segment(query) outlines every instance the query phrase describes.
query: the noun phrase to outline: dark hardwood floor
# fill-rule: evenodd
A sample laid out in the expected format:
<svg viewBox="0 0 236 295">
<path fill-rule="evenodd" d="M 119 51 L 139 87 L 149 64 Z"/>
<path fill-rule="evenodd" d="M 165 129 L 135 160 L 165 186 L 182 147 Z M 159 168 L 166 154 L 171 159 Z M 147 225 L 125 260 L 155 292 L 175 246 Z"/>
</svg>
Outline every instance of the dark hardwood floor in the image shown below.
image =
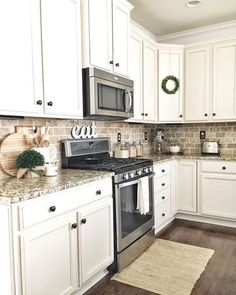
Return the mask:
<svg viewBox="0 0 236 295">
<path fill-rule="evenodd" d="M 164 239 L 188 244 L 207 248 L 214 249 L 215 253 L 194 288 L 191 295 L 236 295 L 236 229 L 200 223 L 181 220 L 175 220 L 170 227 L 157 237 Z M 153 295 L 154 293 L 140 289 L 124 284 L 115 281 L 111 281 L 109 275 L 101 281 L 86 293 L 86 295 Z"/>
</svg>

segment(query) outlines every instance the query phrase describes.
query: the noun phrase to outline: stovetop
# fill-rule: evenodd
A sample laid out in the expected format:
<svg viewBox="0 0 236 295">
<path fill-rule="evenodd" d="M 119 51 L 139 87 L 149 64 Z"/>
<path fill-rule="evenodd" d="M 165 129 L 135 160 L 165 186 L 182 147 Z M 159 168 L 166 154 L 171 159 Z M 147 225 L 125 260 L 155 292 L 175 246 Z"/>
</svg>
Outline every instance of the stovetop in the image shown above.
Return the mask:
<svg viewBox="0 0 236 295">
<path fill-rule="evenodd" d="M 104 171 L 108 171 L 115 172 L 115 174 L 126 172 L 144 167 L 152 165 L 152 161 L 147 159 L 133 158 L 124 159 L 120 158 L 108 157 L 99 157 L 93 156 L 95 157 L 72 158 L 74 159 L 69 162 L 68 168 L 74 169 L 91 170 Z"/>
</svg>

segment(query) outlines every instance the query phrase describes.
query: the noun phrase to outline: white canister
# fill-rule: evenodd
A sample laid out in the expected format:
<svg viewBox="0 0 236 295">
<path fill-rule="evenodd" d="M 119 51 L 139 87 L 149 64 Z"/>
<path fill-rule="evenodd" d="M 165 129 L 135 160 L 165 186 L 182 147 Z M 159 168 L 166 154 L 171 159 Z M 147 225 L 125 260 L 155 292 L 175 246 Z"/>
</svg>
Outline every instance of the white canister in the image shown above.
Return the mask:
<svg viewBox="0 0 236 295">
<path fill-rule="evenodd" d="M 45 160 L 45 164 L 49 164 L 51 162 L 55 162 L 56 160 L 56 155 L 57 151 L 55 147 L 53 146 L 49 146 L 51 147 L 42 147 L 34 148 L 32 149 L 38 152 L 43 155 Z"/>
<path fill-rule="evenodd" d="M 45 176 L 57 176 L 58 172 L 58 170 L 57 165 L 53 164 L 49 164 L 51 165 L 46 165 L 45 174 Z"/>
</svg>

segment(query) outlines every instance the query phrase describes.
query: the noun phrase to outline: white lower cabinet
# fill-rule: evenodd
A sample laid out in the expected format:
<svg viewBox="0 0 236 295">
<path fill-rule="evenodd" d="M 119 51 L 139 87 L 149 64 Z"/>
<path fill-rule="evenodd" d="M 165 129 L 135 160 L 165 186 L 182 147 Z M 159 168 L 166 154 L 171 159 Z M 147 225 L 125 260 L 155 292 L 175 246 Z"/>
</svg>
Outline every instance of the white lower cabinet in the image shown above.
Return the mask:
<svg viewBox="0 0 236 295">
<path fill-rule="evenodd" d="M 21 237 L 21 258 L 23 294 L 32 295 L 63 295 L 70 294 L 78 287 L 78 262 L 77 231 L 75 227 L 76 223 L 76 215 L 74 212 L 73 214 L 67 215 L 54 221 L 47 222 L 36 228 L 35 227 L 23 233 Z"/>
<path fill-rule="evenodd" d="M 179 198 L 178 199 L 178 209 L 181 211 L 195 213 L 197 212 L 197 163 L 196 161 L 186 160 L 180 160 L 178 164 L 178 184 L 179 188 L 178 191 Z"/>
<path fill-rule="evenodd" d="M 113 221 L 112 204 L 112 199 L 108 197 L 108 199 L 98 202 L 94 205 L 90 205 L 80 210 L 79 214 L 80 226 L 80 232 L 79 236 L 80 244 L 80 249 L 81 273 L 81 282 L 84 283 L 93 276 L 100 271 L 104 269 L 112 263 L 113 259 L 113 230 L 112 225 Z"/>
</svg>

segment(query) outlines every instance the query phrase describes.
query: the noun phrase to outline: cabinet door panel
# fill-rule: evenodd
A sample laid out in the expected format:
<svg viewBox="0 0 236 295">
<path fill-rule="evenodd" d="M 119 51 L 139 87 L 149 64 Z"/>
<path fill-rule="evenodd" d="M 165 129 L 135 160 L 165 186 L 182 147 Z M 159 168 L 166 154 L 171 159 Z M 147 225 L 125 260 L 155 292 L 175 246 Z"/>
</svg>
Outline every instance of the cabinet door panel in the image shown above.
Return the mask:
<svg viewBox="0 0 236 295">
<path fill-rule="evenodd" d="M 62 0 L 42 0 L 42 27 L 43 49 L 44 75 L 44 86 L 45 108 L 46 113 L 59 116 L 63 116 L 82 117 L 82 93 L 81 70 L 81 47 L 80 40 L 81 36 L 80 29 L 80 1 Z M 52 106 L 48 105 L 49 102 L 53 102 Z"/>
<path fill-rule="evenodd" d="M 128 63 L 129 43 L 130 18 L 130 9 L 124 5 L 122 1 L 117 0 L 113 0 L 113 48 L 114 64 L 113 68 L 115 73 L 127 76 L 129 75 Z"/>
<path fill-rule="evenodd" d="M 112 64 L 109 63 L 112 59 L 112 4 L 111 0 L 82 0 L 88 2 L 82 5 L 88 5 L 88 22 L 86 25 L 89 29 L 88 36 L 85 37 L 89 39 L 89 49 L 88 47 L 90 58 L 90 64 L 97 67 L 110 71 L 112 70 Z"/>
<path fill-rule="evenodd" d="M 236 219 L 236 175 L 214 174 L 206 173 L 202 173 L 200 180 L 200 203 L 201 213 L 203 214 L 225 218 L 231 218 Z"/>
<path fill-rule="evenodd" d="M 178 197 L 179 195 L 178 202 L 178 209 L 182 211 L 191 212 L 196 212 L 197 210 L 196 199 L 197 199 L 196 190 L 196 162 L 186 161 L 179 161 L 179 172 L 178 170 L 179 178 L 179 188 Z"/>
<path fill-rule="evenodd" d="M 183 82 L 182 68 L 183 68 L 183 51 L 176 51 L 169 49 L 171 50 L 159 50 L 159 78 L 158 76 L 159 82 L 159 95 L 158 99 L 159 103 L 158 106 L 159 116 L 158 121 L 170 121 L 177 122 L 182 121 L 182 114 Z M 171 95 L 166 93 L 162 90 L 162 83 L 163 79 L 170 75 L 172 75 L 178 78 L 180 82 L 180 87 L 176 93 Z"/>
<path fill-rule="evenodd" d="M 147 41 L 144 41 L 143 46 L 143 98 L 144 110 L 144 114 L 146 114 L 144 117 L 144 121 L 149 122 L 156 122 L 157 120 L 157 49 L 155 45 Z"/>
<path fill-rule="evenodd" d="M 0 79 L 1 83 L 0 92 L 0 114 L 10 115 L 33 114 L 43 112 L 43 107 L 36 104 L 36 100 L 43 100 L 41 52 L 40 27 L 40 0 L 25 0 L 21 1 L 15 0 L 11 1 L 1 1 L 0 6 L 0 34 L 1 38 L 0 55 Z"/>
<path fill-rule="evenodd" d="M 186 72 L 185 76 L 186 78 L 185 83 L 186 87 L 185 98 L 185 120 L 190 121 L 205 121 L 209 120 L 210 114 L 209 108 L 210 92 L 210 76 L 209 72 L 210 70 L 209 66 L 210 58 L 210 50 L 207 46 L 194 49 L 190 50 L 186 50 Z"/>
<path fill-rule="evenodd" d="M 134 81 L 134 118 L 131 119 L 131 121 L 139 121 L 137 122 L 143 121 L 143 115 L 142 117 L 143 109 L 143 105 L 142 80 L 143 75 L 142 74 L 143 69 L 142 62 L 143 57 L 142 54 L 142 38 L 138 36 L 139 35 L 133 33 L 130 38 L 130 47 L 129 62 L 130 76 Z"/>
<path fill-rule="evenodd" d="M 76 215 L 72 214 L 51 223 L 45 223 L 43 226 L 35 228 L 31 231 L 25 232 L 21 238 L 22 250 L 22 263 L 23 285 L 23 293 L 26 295 L 63 295 L 70 294 L 75 290 L 78 285 L 77 272 L 78 259 L 77 254 L 77 229 L 72 229 L 71 224 L 76 222 Z"/>
<path fill-rule="evenodd" d="M 112 198 L 105 199 L 107 200 L 97 202 L 97 204 L 90 205 L 81 210 L 79 215 L 80 221 L 86 219 L 86 223 L 81 223 L 80 228 L 80 250 L 81 272 L 81 280 L 83 284 L 86 281 L 99 271 L 104 269 L 113 262 L 113 219 Z"/>
<path fill-rule="evenodd" d="M 213 119 L 232 119 L 236 118 L 236 41 L 234 42 L 228 43 L 215 46 L 213 52 L 213 61 L 214 65 L 213 80 L 213 113 L 215 113 L 215 116 L 213 116 Z"/>
</svg>

